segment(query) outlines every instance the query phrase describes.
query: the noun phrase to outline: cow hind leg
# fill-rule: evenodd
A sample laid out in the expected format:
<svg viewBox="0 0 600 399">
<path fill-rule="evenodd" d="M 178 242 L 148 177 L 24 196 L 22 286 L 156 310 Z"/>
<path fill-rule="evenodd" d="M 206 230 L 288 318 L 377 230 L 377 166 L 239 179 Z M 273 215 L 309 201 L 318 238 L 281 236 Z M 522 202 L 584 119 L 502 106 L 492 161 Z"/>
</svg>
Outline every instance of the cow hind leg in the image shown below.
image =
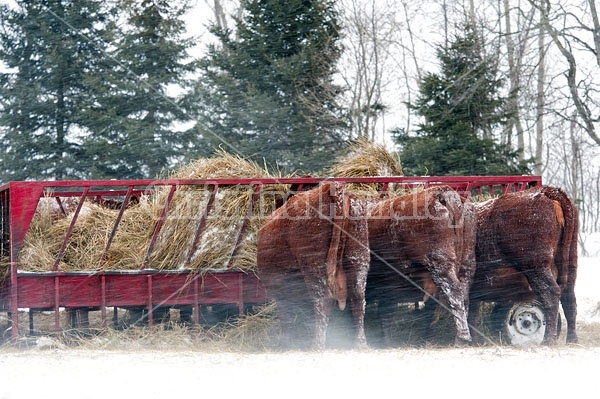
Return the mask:
<svg viewBox="0 0 600 399">
<path fill-rule="evenodd" d="M 453 271 L 457 269 L 452 262 L 440 262 L 429 265 L 429 270 L 434 281 L 447 301 L 450 311 L 453 317 L 456 331 L 455 346 L 462 346 L 467 344 L 471 341 L 471 337 L 468 325 L 467 314 L 467 291 L 464 287 L 467 285 L 461 283 Z"/>
<path fill-rule="evenodd" d="M 296 304 L 283 298 L 276 299 L 281 330 L 280 341 L 280 347 L 285 350 L 291 349 L 297 344 L 294 333 L 295 329 L 296 310 L 297 310 Z"/>
<path fill-rule="evenodd" d="M 314 327 L 313 350 L 321 350 L 325 349 L 326 343 L 327 330 L 334 300 L 331 298 L 327 298 L 324 296 L 320 295 L 314 298 Z"/>
<path fill-rule="evenodd" d="M 313 326 L 313 342 L 312 346 L 314 350 L 323 350 L 326 345 L 327 330 L 332 309 L 335 302 L 331 292 L 327 285 L 325 276 L 315 276 L 306 270 L 319 270 L 315 267 L 306 267 L 304 274 L 304 281 L 308 293 L 308 297 L 312 300 L 313 306 L 314 321 Z"/>
<path fill-rule="evenodd" d="M 481 301 L 477 300 L 469 300 L 468 317 L 468 322 L 474 344 L 480 344 L 483 337 L 480 335 L 481 331 L 479 330 L 481 315 Z"/>
<path fill-rule="evenodd" d="M 283 277 L 265 279 L 268 283 L 267 290 L 275 301 L 278 311 L 279 322 L 281 331 L 279 347 L 284 350 L 303 348 L 307 347 L 306 337 L 311 333 L 307 325 L 312 326 L 312 316 L 313 310 L 312 303 L 309 299 L 302 275 L 293 273 Z"/>
<path fill-rule="evenodd" d="M 544 337 L 544 344 L 549 345 L 555 345 L 557 342 L 557 326 L 559 306 L 560 296 L 560 289 L 554 277 L 551 272 L 549 267 L 542 267 L 535 269 L 530 269 L 524 272 L 533 291 L 537 296 L 541 304 L 546 320 L 546 327 Z"/>
<path fill-rule="evenodd" d="M 367 348 L 367 342 L 365 334 L 364 326 L 365 310 L 366 304 L 364 295 L 356 294 L 350 296 L 350 305 L 353 318 L 354 332 L 354 339 L 355 347 L 362 349 Z"/>
<path fill-rule="evenodd" d="M 561 301 L 563 310 L 566 318 L 567 324 L 567 330 L 566 343 L 577 343 L 578 341 L 577 335 L 575 330 L 576 326 L 577 307 L 575 294 L 574 287 L 568 286 L 563 292 L 561 296 Z"/>
<path fill-rule="evenodd" d="M 392 298 L 387 297 L 379 300 L 377 304 L 377 316 L 381 329 L 383 341 L 383 347 L 388 348 L 395 346 L 392 330 L 394 318 L 394 311 L 396 308 L 397 302 Z"/>
</svg>

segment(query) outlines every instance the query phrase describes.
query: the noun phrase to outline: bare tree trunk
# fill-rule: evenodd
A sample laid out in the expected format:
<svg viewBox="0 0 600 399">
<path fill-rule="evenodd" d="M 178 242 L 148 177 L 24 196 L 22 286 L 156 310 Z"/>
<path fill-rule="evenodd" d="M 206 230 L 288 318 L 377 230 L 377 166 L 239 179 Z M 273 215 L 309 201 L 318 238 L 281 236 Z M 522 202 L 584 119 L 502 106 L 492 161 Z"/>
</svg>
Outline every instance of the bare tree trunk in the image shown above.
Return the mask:
<svg viewBox="0 0 600 399">
<path fill-rule="evenodd" d="M 444 48 L 447 49 L 449 44 L 449 34 L 448 36 L 449 31 L 448 20 L 448 16 L 447 5 L 446 0 L 444 0 L 442 4 L 442 8 L 444 23 Z"/>
<path fill-rule="evenodd" d="M 542 173 L 542 166 L 544 122 L 545 94 L 544 92 L 545 84 L 545 56 L 546 52 L 545 45 L 545 24 L 541 23 L 540 22 L 538 40 L 538 65 L 537 82 L 536 105 L 536 134 L 535 161 L 534 172 L 540 176 Z"/>
<path fill-rule="evenodd" d="M 572 99 L 579 116 L 583 122 L 583 125 L 587 133 L 593 141 L 600 145 L 600 138 L 596 133 L 594 124 L 594 120 L 589 109 L 581 98 L 578 91 L 577 72 L 578 69 L 576 60 L 571 50 L 568 42 L 562 43 L 558 33 L 551 25 L 548 18 L 548 11 L 550 8 L 550 1 L 544 0 L 542 8 L 534 3 L 533 4 L 541 10 L 542 22 L 545 26 L 552 40 L 568 63 L 567 82 Z"/>
<path fill-rule="evenodd" d="M 512 133 L 513 127 L 516 131 L 517 139 L 517 146 L 520 151 L 520 160 L 524 159 L 524 151 L 525 147 L 524 134 L 524 130 L 520 120 L 520 105 L 519 107 L 520 91 L 521 59 L 522 55 L 515 56 L 515 44 L 513 37 L 509 0 L 503 0 L 506 30 L 506 38 L 507 54 L 509 66 L 510 87 L 509 90 L 509 108 L 511 115 L 505 130 L 505 142 L 510 146 L 512 143 Z"/>
<path fill-rule="evenodd" d="M 593 231 L 600 231 L 600 174 L 600 166 L 596 175 L 596 179 L 594 183 L 595 185 L 595 192 L 596 196 L 595 201 L 595 208 L 593 212 L 591 212 L 592 217 L 593 221 L 592 227 Z"/>
<path fill-rule="evenodd" d="M 571 185 L 570 195 L 573 200 L 580 198 L 579 191 L 579 178 L 581 166 L 580 164 L 581 154 L 580 144 L 576 136 L 576 122 L 577 116 L 573 115 L 569 130 L 570 134 L 571 154 L 571 174 L 570 178 L 572 186 Z M 585 226 L 585 211 L 582 211 L 579 216 L 582 223 L 582 227 Z"/>
<path fill-rule="evenodd" d="M 595 50 L 596 60 L 597 63 L 600 67 L 600 22 L 595 4 L 596 0 L 588 0 L 590 5 L 590 10 L 593 23 L 593 33 Z"/>
<path fill-rule="evenodd" d="M 212 7 L 215 18 L 215 23 L 220 29 L 225 30 L 226 30 L 228 25 L 226 15 L 224 11 L 223 5 L 221 0 L 213 0 L 213 4 Z M 206 0 L 207 4 L 209 3 L 209 0 Z"/>
<path fill-rule="evenodd" d="M 389 10 L 378 9 L 376 0 L 363 1 L 357 0 L 349 0 L 345 5 L 343 14 L 347 35 L 348 72 L 342 74 L 347 86 L 350 90 L 350 106 L 352 122 L 352 137 L 370 137 L 375 142 L 386 108 L 383 102 L 383 93 L 386 83 L 384 76 L 393 74 L 386 67 L 390 54 L 390 48 L 394 42 L 393 36 L 397 29 L 392 23 Z"/>
<path fill-rule="evenodd" d="M 406 0 L 402 2 L 403 7 L 406 27 L 410 40 L 410 46 L 411 50 L 412 58 L 417 76 L 417 80 L 421 82 L 422 76 L 421 68 L 417 57 L 417 53 L 415 44 L 414 35 L 411 26 L 410 18 L 408 14 L 407 4 Z M 447 36 L 447 17 L 445 11 L 444 14 L 445 26 L 444 24 L 446 43 L 448 39 Z"/>
<path fill-rule="evenodd" d="M 474 0 L 469 0 L 469 8 L 468 17 L 470 20 L 472 25 L 475 32 L 477 32 L 477 16 L 476 16 Z"/>
</svg>

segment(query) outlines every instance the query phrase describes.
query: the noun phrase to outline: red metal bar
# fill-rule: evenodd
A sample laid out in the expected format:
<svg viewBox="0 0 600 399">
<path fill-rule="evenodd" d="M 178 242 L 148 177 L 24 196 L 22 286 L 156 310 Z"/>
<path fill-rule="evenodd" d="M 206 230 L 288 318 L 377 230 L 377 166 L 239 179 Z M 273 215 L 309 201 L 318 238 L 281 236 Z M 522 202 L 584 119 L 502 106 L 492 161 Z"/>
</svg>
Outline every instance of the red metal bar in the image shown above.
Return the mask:
<svg viewBox="0 0 600 399">
<path fill-rule="evenodd" d="M 39 200 L 43 192 L 43 185 L 38 183 L 18 182 L 11 182 L 6 185 L 8 194 L 8 200 L 9 212 L 8 216 L 10 239 L 10 252 L 11 260 L 16 261 L 18 253 L 22 246 L 22 244 L 36 209 Z"/>
<path fill-rule="evenodd" d="M 9 306 L 11 314 L 11 337 L 15 342 L 18 338 L 18 281 L 17 264 L 16 260 L 17 259 L 13 260 L 11 255 L 10 270 L 11 275 L 10 298 L 10 304 Z"/>
<path fill-rule="evenodd" d="M 133 190 L 133 186 L 130 186 L 121 205 L 119 212 L 111 232 L 108 238 L 103 252 L 100 257 L 97 268 L 98 270 L 102 269 L 103 264 L 106 258 L 106 254 L 108 253 L 111 244 L 117 231 L 119 225 L 132 194 Z"/>
<path fill-rule="evenodd" d="M 389 184 L 390 183 L 387 182 L 383 183 L 383 186 L 380 194 L 380 198 L 384 198 L 387 192 L 389 185 Z"/>
<path fill-rule="evenodd" d="M 200 323 L 199 304 L 199 294 L 198 290 L 199 286 L 198 281 L 199 275 L 195 275 L 193 279 L 193 286 L 194 300 L 193 307 L 194 305 L 193 318 L 195 323 L 198 324 Z"/>
<path fill-rule="evenodd" d="M 56 258 L 53 266 L 52 271 L 57 271 L 61 259 L 63 255 L 72 232 L 82 207 L 85 199 L 90 188 L 86 187 L 83 192 L 75 212 L 72 217 L 72 219 L 60 249 Z"/>
<path fill-rule="evenodd" d="M 151 327 L 153 326 L 153 286 L 152 275 L 148 275 L 147 278 L 147 285 L 148 295 L 147 302 L 148 326 Z"/>
<path fill-rule="evenodd" d="M 167 212 L 176 189 L 176 185 L 172 185 L 160 217 L 156 225 L 149 245 L 141 268 L 143 270 L 145 269 L 149 261 L 151 253 L 153 249 L 165 219 Z"/>
<path fill-rule="evenodd" d="M 243 298 L 244 300 L 244 292 L 243 275 L 241 272 L 238 276 L 238 297 L 239 299 L 237 305 L 238 303 L 238 309 L 240 317 L 244 312 L 244 303 Z"/>
<path fill-rule="evenodd" d="M 247 226 L 252 215 L 254 205 L 257 199 L 262 188 L 262 183 L 258 182 L 255 186 L 251 199 L 250 203 L 248 204 L 248 208 L 241 227 L 240 228 L 234 245 L 228 259 L 227 264 L 227 268 L 230 268 L 233 262 L 234 257 L 237 252 L 239 248 L 243 238 L 243 234 Z"/>
<path fill-rule="evenodd" d="M 23 184 L 28 185 L 33 184 L 52 189 L 79 188 L 90 187 L 90 195 L 96 195 L 95 187 L 127 187 L 131 186 L 138 187 L 140 192 L 148 191 L 148 187 L 180 185 L 207 185 L 218 181 L 220 185 L 251 185 L 258 182 L 265 184 L 313 184 L 325 181 L 337 181 L 349 183 L 405 183 L 411 185 L 427 184 L 432 185 L 461 183 L 472 182 L 476 185 L 497 184 L 512 182 L 527 182 L 533 186 L 542 184 L 541 176 L 428 176 L 424 177 L 416 176 L 392 176 L 388 177 L 355 177 L 351 178 L 339 177 L 325 179 L 321 178 L 298 177 L 290 178 L 250 178 L 238 179 L 234 178 L 212 179 L 184 179 L 176 180 L 172 179 L 154 180 L 100 180 L 37 182 L 12 182 L 0 188 L 0 190 L 8 186 L 16 184 Z M 64 196 L 71 195 L 68 191 L 56 191 L 55 195 Z M 103 191 L 103 195 L 107 195 L 120 192 L 115 190 Z M 120 194 L 124 194 L 125 190 L 121 190 Z"/>
<path fill-rule="evenodd" d="M 193 241 L 184 265 L 184 268 L 188 266 L 191 262 L 194 254 L 197 248 L 198 242 L 201 235 L 204 229 L 206 222 L 217 192 L 219 187 L 218 183 L 214 183 L 214 187 L 209 198 L 209 200 L 202 214 L 196 231 L 194 237 Z"/>
<path fill-rule="evenodd" d="M 60 300 L 60 283 L 59 279 L 60 277 L 58 275 L 54 277 L 54 308 L 55 328 L 55 332 L 58 334 L 60 331 L 60 315 L 59 311 L 60 305 L 59 306 Z"/>
<path fill-rule="evenodd" d="M 106 328 L 107 326 L 107 322 L 106 301 L 106 276 L 102 273 L 101 280 L 101 312 L 102 328 Z"/>
<path fill-rule="evenodd" d="M 60 198 L 61 197 L 55 197 L 57 203 L 62 214 L 63 214 L 64 217 L 65 215 L 66 217 L 67 213 L 64 207 Z"/>
</svg>

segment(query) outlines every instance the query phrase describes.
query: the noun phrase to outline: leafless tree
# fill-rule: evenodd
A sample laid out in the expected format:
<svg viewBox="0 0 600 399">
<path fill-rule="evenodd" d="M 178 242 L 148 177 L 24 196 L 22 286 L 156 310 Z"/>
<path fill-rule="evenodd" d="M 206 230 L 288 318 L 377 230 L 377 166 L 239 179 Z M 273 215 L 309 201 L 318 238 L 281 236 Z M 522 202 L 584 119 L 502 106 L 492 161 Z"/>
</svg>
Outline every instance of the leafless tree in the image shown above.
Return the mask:
<svg viewBox="0 0 600 399">
<path fill-rule="evenodd" d="M 600 26 L 594 0 L 588 0 L 572 11 L 559 4 L 558 6 L 551 4 L 549 0 L 541 0 L 540 3 L 531 1 L 532 5 L 540 10 L 542 22 L 553 42 L 566 62 L 567 67 L 566 76 L 569 93 L 581 124 L 591 139 L 600 146 L 600 138 L 597 132 L 596 125 L 600 120 L 600 92 L 595 81 L 600 71 L 600 57 L 598 53 L 600 49 Z M 587 53 L 592 54 L 596 64 L 595 69 L 583 64 L 588 57 Z M 591 17 L 591 21 L 586 18 L 587 14 Z"/>
<path fill-rule="evenodd" d="M 535 160 L 536 160 L 534 172 L 540 176 L 542 173 L 543 160 L 544 128 L 545 100 L 544 90 L 545 92 L 545 63 L 546 65 L 545 24 L 539 24 L 538 41 L 538 63 L 537 82 L 536 105 L 536 124 L 535 147 Z"/>
<path fill-rule="evenodd" d="M 243 10 L 243 4 L 245 0 L 204 0 L 205 4 L 212 10 L 214 19 L 213 20 L 214 24 L 219 28 L 225 31 L 229 28 L 232 16 L 234 16 L 239 19 L 241 18 Z"/>
<path fill-rule="evenodd" d="M 348 91 L 348 99 L 352 124 L 352 137 L 369 137 L 375 141 L 378 131 L 378 122 L 382 122 L 386 109 L 386 104 L 383 96 L 390 79 L 391 73 L 388 69 L 394 48 L 395 36 L 398 31 L 395 21 L 396 2 L 392 1 L 384 5 L 381 1 L 371 0 L 344 0 L 340 9 L 345 35 L 345 55 L 340 66 L 341 76 Z"/>
<path fill-rule="evenodd" d="M 521 159 L 524 158 L 525 141 L 524 128 L 521 119 L 521 108 L 520 104 L 522 85 L 522 76 L 524 72 L 524 68 L 523 64 L 529 42 L 533 15 L 533 11 L 524 12 L 519 9 L 513 13 L 509 4 L 509 0 L 503 0 L 503 5 L 506 54 L 508 65 L 509 87 L 508 91 L 509 99 L 508 109 L 510 117 L 505 128 L 504 137 L 504 142 L 509 145 L 512 145 L 512 134 L 514 129 L 516 132 L 517 144 L 517 148 L 521 150 Z M 513 32 L 513 14 L 517 15 L 517 32 Z M 540 72 L 543 79 L 543 63 Z"/>
</svg>

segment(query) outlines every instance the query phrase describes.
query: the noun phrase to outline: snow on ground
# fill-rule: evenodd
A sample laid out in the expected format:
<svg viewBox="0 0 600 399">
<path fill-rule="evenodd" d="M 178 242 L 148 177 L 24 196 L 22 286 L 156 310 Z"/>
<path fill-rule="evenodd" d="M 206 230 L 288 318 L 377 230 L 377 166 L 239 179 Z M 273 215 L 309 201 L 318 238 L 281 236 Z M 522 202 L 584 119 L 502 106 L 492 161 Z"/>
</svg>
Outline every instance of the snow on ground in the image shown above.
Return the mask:
<svg viewBox="0 0 600 399">
<path fill-rule="evenodd" d="M 73 349 L 0 350 L 0 399 L 27 398 L 171 398 L 216 396 L 226 398 L 317 398 L 324 397 L 375 398 L 379 396 L 503 398 L 514 396 L 553 397 L 595 397 L 598 393 L 597 373 L 600 368 L 600 346 L 562 345 L 553 348 L 541 347 L 520 348 L 506 347 L 423 349 L 419 348 L 384 350 L 265 353 L 246 354 L 187 351 L 112 351 Z M 576 291 L 578 298 L 580 324 L 600 323 L 600 288 L 600 258 L 580 258 Z"/>
<path fill-rule="evenodd" d="M 580 257 L 578 264 L 578 274 L 575 288 L 578 307 L 578 323 L 600 323 L 600 256 L 598 257 Z"/>
<path fill-rule="evenodd" d="M 592 397 L 597 394 L 597 374 L 600 363 L 600 348 L 587 349 L 577 348 L 539 348 L 528 350 L 467 348 L 463 349 L 415 349 L 364 351 L 328 351 L 320 353 L 263 353 L 259 354 L 168 352 L 108 352 L 58 351 L 17 353 L 0 356 L 1 383 L 0 398 L 148 398 L 218 397 L 223 398 L 351 398 L 406 397 L 448 398 L 459 397 L 488 398 L 518 396 L 565 398 Z"/>
</svg>

